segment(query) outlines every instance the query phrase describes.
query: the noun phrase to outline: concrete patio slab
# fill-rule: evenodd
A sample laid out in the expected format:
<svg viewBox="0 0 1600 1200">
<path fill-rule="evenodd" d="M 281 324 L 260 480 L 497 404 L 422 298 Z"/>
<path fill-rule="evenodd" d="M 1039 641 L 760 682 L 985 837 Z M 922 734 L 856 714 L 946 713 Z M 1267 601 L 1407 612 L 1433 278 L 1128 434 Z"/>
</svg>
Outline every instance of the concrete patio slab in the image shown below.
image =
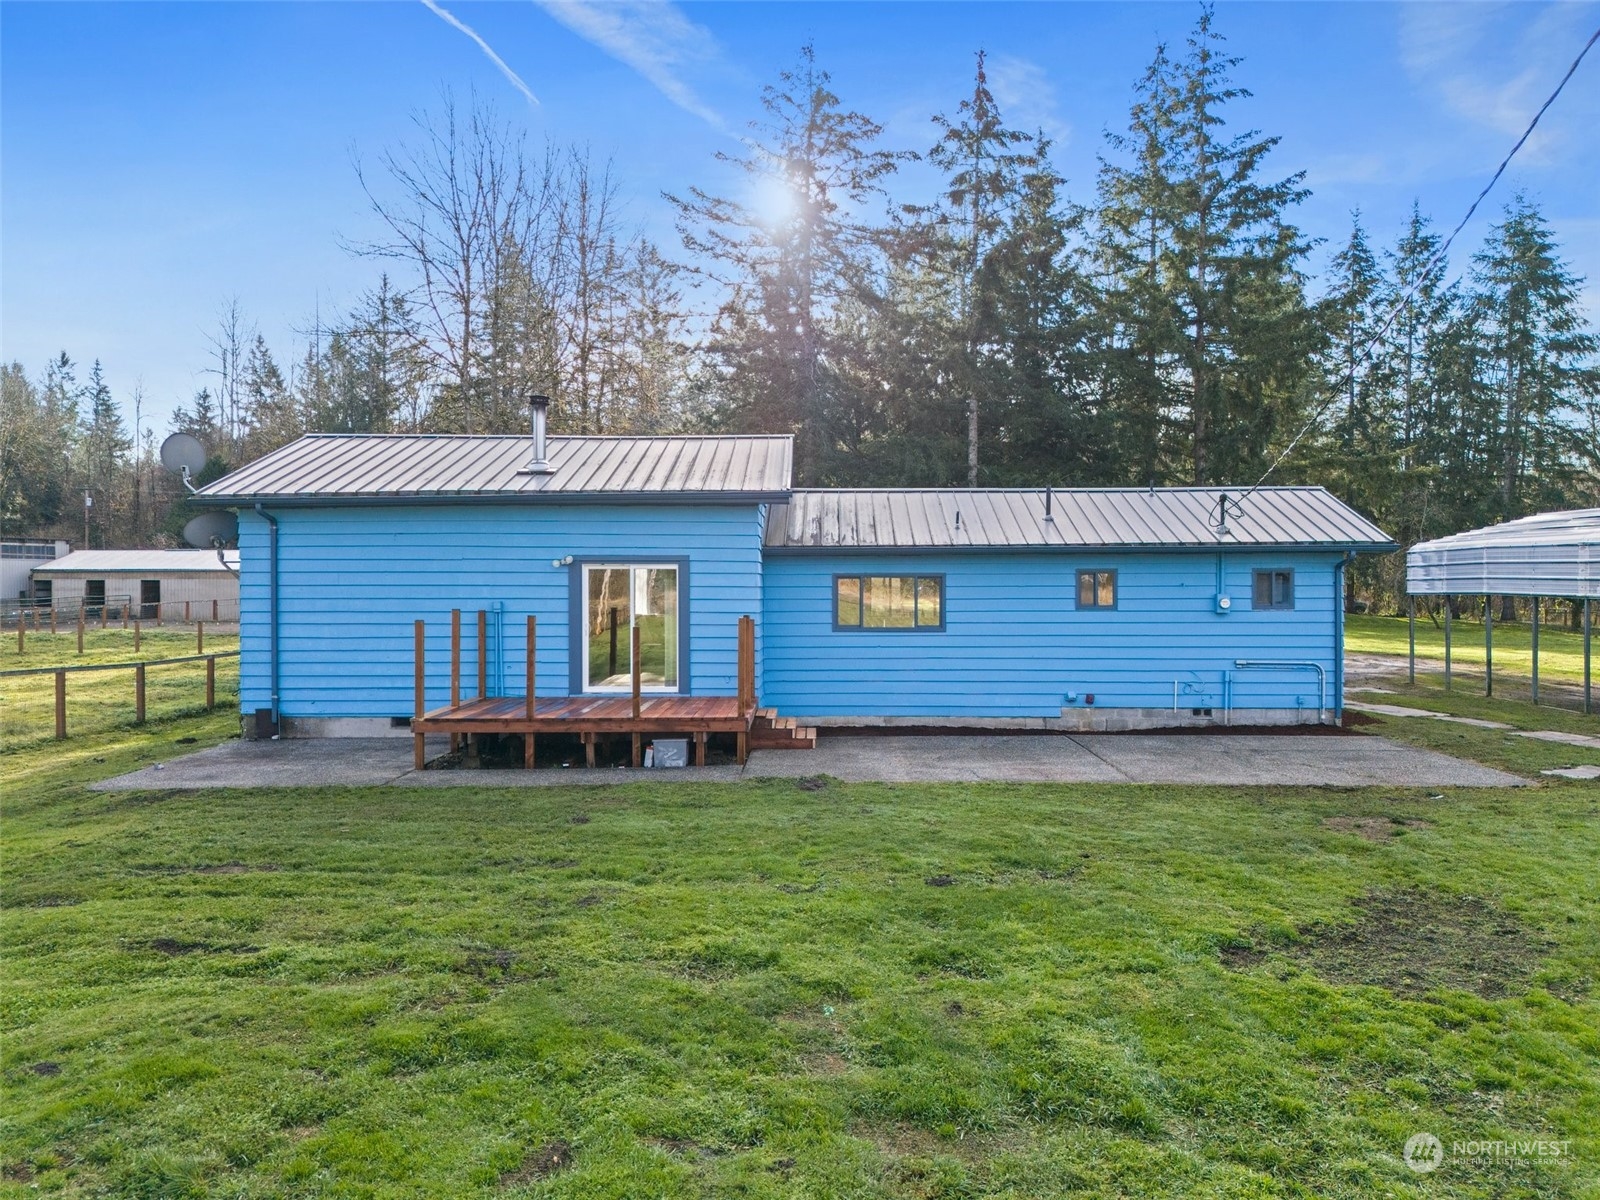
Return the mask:
<svg viewBox="0 0 1600 1200">
<path fill-rule="evenodd" d="M 1124 783 L 1244 786 L 1522 786 L 1526 781 L 1507 773 L 1373 736 L 1123 734 L 1119 735 L 993 735 L 821 737 L 815 750 L 756 751 L 745 768 L 732 765 L 668 772 L 613 769 L 467 770 L 412 771 L 410 739 L 331 739 L 271 742 L 230 742 L 92 785 L 103 791 L 273 787 L 379 786 L 491 788 L 613 784 L 647 778 L 656 781 L 722 781 L 826 775 L 857 782 L 966 782 Z M 428 753 L 441 755 L 448 746 L 441 736 Z"/>
</svg>

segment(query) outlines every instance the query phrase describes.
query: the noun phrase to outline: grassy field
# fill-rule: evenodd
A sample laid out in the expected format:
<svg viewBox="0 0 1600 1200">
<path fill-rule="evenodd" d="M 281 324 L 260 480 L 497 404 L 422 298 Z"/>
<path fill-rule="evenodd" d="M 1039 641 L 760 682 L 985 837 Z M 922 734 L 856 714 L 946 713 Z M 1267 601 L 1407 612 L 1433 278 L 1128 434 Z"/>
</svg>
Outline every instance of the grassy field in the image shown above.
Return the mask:
<svg viewBox="0 0 1600 1200">
<path fill-rule="evenodd" d="M 1345 616 L 1345 643 L 1347 652 L 1394 655 L 1404 659 L 1408 651 L 1408 618 L 1355 615 Z M 1540 670 L 1542 680 L 1582 683 L 1582 634 L 1543 625 L 1540 634 Z M 1495 621 L 1493 635 L 1495 673 L 1525 677 L 1531 674 L 1531 628 L 1526 624 L 1507 624 Z M 1453 621 L 1451 664 L 1482 672 L 1485 663 L 1483 622 Z M 1418 658 L 1444 663 L 1444 629 L 1419 614 L 1416 625 Z"/>
<path fill-rule="evenodd" d="M 1600 1193 L 1600 904 L 1600 787 L 1558 781 L 1520 792 L 846 784 L 825 780 L 513 790 L 343 790 L 93 793 L 86 783 L 227 735 L 237 717 L 222 713 L 0 756 L 4 820 L 2 1194 L 91 1196 L 1010 1197 L 1592 1197 Z M 1551 748 L 1491 731 L 1415 719 L 1383 726 L 1408 739 L 1450 736 L 1457 751 L 1531 772 Z M 1452 1142 L 1539 1137 L 1566 1141 L 1565 1155 L 1516 1161 L 1452 1154 Z M 1445 1165 L 1425 1177 L 1402 1164 L 1403 1142 L 1424 1130 L 1445 1142 Z"/>
<path fill-rule="evenodd" d="M 77 655 L 75 631 L 54 634 L 27 632 L 23 654 L 16 653 L 15 635 L 0 644 L 0 671 L 158 660 L 193 655 L 198 651 L 194 628 L 143 630 L 138 651 L 134 650 L 134 631 L 92 629 L 85 632 L 85 654 Z M 102 732 L 131 724 L 135 716 L 134 670 L 76 672 L 68 673 L 68 736 Z M 0 747 L 13 748 L 51 740 L 54 732 L 54 679 L 51 674 L 0 678 Z M 147 719 L 169 718 L 204 711 L 204 663 L 197 662 L 146 669 Z M 218 707 L 236 707 L 238 659 L 218 659 L 216 693 Z M 204 645 L 207 654 L 238 650 L 238 634 L 206 633 Z"/>
</svg>

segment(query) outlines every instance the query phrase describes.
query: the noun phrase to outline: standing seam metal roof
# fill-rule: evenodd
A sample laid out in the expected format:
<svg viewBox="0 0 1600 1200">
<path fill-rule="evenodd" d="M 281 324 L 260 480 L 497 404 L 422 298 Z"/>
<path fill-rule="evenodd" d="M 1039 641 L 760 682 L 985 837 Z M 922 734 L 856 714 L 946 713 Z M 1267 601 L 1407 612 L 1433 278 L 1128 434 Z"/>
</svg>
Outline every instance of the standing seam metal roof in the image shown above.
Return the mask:
<svg viewBox="0 0 1600 1200">
<path fill-rule="evenodd" d="M 550 437 L 547 444 L 548 475 L 525 472 L 532 455 L 532 437 L 489 435 L 310 435 L 267 455 L 198 490 L 201 498 L 217 503 L 270 500 L 308 502 L 388 498 L 515 498 L 607 494 L 726 494 L 775 496 L 790 490 L 791 436 Z"/>
<path fill-rule="evenodd" d="M 239 551 L 225 549 L 226 567 L 219 559 L 216 550 L 78 550 L 36 567 L 31 572 L 38 577 L 59 573 L 104 573 L 131 572 L 151 575 L 161 573 L 219 573 L 239 567 Z"/>
<path fill-rule="evenodd" d="M 1045 520 L 1046 489 L 800 490 L 769 509 L 764 545 L 773 550 L 957 549 L 961 548 L 1318 546 L 1374 550 L 1394 549 L 1394 542 L 1382 531 L 1321 487 L 1265 487 L 1250 494 L 1237 514 L 1230 505 L 1227 534 L 1220 536 L 1214 526 L 1221 495 L 1240 496 L 1241 488 L 1053 489 L 1053 521 Z"/>
</svg>

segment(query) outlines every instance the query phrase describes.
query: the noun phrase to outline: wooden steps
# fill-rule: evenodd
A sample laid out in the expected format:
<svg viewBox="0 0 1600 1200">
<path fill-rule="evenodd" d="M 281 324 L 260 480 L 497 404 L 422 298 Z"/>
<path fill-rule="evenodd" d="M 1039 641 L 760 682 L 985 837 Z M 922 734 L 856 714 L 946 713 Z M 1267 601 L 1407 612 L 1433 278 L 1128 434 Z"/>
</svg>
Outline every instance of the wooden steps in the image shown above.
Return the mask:
<svg viewBox="0 0 1600 1200">
<path fill-rule="evenodd" d="M 795 718 L 779 716 L 774 709 L 765 708 L 757 710 L 750 727 L 749 742 L 750 749 L 810 749 L 815 748 L 817 733 L 816 728 L 799 725 Z"/>
</svg>

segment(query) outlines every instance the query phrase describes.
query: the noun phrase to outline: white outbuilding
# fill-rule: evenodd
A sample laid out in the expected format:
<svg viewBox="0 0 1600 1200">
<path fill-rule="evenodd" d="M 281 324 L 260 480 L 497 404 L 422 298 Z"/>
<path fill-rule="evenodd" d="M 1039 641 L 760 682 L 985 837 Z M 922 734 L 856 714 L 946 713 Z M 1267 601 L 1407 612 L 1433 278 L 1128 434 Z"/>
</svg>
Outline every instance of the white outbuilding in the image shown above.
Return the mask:
<svg viewBox="0 0 1600 1200">
<path fill-rule="evenodd" d="M 32 595 L 35 608 L 72 616 L 82 609 L 87 619 L 120 619 L 125 615 L 158 622 L 188 620 L 237 622 L 239 609 L 238 550 L 82 550 L 33 568 Z"/>
</svg>

